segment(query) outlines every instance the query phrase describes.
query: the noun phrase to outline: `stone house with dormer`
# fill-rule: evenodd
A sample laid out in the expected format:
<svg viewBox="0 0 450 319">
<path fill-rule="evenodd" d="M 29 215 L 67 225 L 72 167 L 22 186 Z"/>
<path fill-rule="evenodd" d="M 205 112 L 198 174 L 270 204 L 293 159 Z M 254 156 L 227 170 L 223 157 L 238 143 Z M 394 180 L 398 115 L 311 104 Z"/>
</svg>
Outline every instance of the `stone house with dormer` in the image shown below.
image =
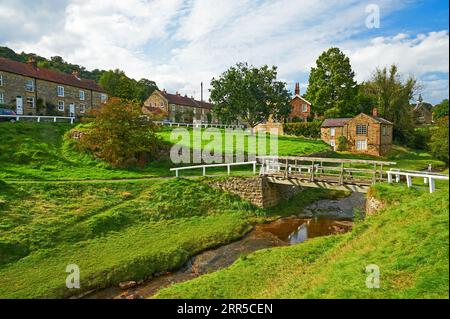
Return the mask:
<svg viewBox="0 0 450 319">
<path fill-rule="evenodd" d="M 18 115 L 45 115 L 51 107 L 53 115 L 66 116 L 83 116 L 93 109 L 100 108 L 102 104 L 107 101 L 107 96 L 104 90 L 94 81 L 80 78 L 78 73 L 68 74 L 38 67 L 35 61 L 31 59 L 28 63 L 23 63 L 0 57 L 0 107 L 12 109 Z"/>
<path fill-rule="evenodd" d="M 371 115 L 362 113 L 352 118 L 335 118 L 325 119 L 321 126 L 321 139 L 331 146 L 336 151 L 339 144 L 339 137 L 344 136 L 348 143 L 348 151 L 378 156 L 383 156 L 391 149 L 393 137 L 393 123 L 378 116 L 376 107 Z"/>
<path fill-rule="evenodd" d="M 152 111 L 152 108 L 159 108 L 164 110 L 167 114 L 168 120 L 175 122 L 189 123 L 202 121 L 203 122 L 208 122 L 208 118 L 214 122 L 216 122 L 212 115 L 213 104 L 204 101 L 200 101 L 186 95 L 181 95 L 178 91 L 174 94 L 169 93 L 164 90 L 155 90 L 147 99 L 144 103 L 143 110 L 144 113 L 148 113 Z"/>
<path fill-rule="evenodd" d="M 300 88 L 299 83 L 296 83 L 295 88 L 295 94 L 291 101 L 291 112 L 287 118 L 287 122 L 291 122 L 296 119 L 300 120 L 301 121 L 307 121 L 307 119 L 311 117 L 311 103 L 304 98 L 300 95 Z"/>
</svg>

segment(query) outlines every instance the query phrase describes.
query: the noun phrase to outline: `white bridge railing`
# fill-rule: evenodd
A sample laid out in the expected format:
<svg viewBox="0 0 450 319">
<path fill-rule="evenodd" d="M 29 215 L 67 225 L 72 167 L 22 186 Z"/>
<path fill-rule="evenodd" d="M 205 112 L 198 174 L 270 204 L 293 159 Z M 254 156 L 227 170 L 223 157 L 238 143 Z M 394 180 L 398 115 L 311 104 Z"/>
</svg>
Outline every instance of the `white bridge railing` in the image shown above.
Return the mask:
<svg viewBox="0 0 450 319">
<path fill-rule="evenodd" d="M 184 127 L 205 128 L 209 127 L 224 128 L 245 128 L 245 126 L 243 125 L 231 125 L 223 124 L 203 123 L 183 123 L 173 122 L 157 121 L 152 122 L 158 125 L 174 127 Z"/>
<path fill-rule="evenodd" d="M 221 164 L 211 164 L 192 166 L 179 167 L 175 168 L 171 168 L 170 171 L 175 171 L 176 175 L 176 177 L 179 177 L 179 171 L 182 170 L 186 170 L 197 169 L 201 168 L 203 172 L 202 176 L 206 176 L 206 168 L 221 167 L 227 167 L 227 174 L 230 175 L 232 166 L 253 165 L 253 174 L 256 174 L 256 166 L 257 162 L 255 161 L 251 161 L 249 162 L 225 163 Z"/>
<path fill-rule="evenodd" d="M 12 120 L 18 121 L 21 119 L 35 119 L 38 121 L 36 122 L 41 122 L 41 119 L 50 119 L 54 122 L 57 122 L 57 120 L 62 120 L 66 121 L 66 120 L 70 121 L 71 124 L 73 124 L 76 118 L 77 117 L 72 117 L 52 116 L 47 116 L 29 115 L 0 115 L 0 118 L 9 118 Z"/>
<path fill-rule="evenodd" d="M 413 171 L 409 171 L 396 169 L 392 169 L 387 171 L 388 179 L 388 183 L 393 183 L 393 178 L 395 175 L 395 180 L 397 183 L 400 182 L 400 176 L 406 176 L 407 186 L 412 188 L 412 178 L 415 177 L 424 178 L 424 184 L 429 184 L 429 190 L 432 194 L 435 190 L 435 180 L 449 180 L 449 176 L 447 175 L 429 172 Z"/>
</svg>

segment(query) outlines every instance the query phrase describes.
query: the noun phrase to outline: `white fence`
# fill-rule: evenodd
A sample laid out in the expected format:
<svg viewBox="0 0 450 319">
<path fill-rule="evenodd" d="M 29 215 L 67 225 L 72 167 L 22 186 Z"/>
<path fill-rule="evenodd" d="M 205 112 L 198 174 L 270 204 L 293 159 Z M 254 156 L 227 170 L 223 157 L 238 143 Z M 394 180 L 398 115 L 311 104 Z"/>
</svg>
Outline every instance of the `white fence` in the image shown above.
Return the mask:
<svg viewBox="0 0 450 319">
<path fill-rule="evenodd" d="M 202 168 L 203 172 L 202 176 L 206 176 L 206 168 L 219 167 L 227 167 L 227 174 L 230 175 L 231 171 L 231 166 L 254 165 L 253 166 L 253 174 L 256 174 L 256 166 L 257 162 L 255 161 L 252 161 L 248 162 L 227 163 L 221 164 L 209 164 L 205 165 L 189 166 L 183 167 L 171 168 L 170 171 L 175 171 L 176 175 L 176 177 L 179 177 L 179 171 L 182 170 L 186 170 L 197 169 Z"/>
<path fill-rule="evenodd" d="M 17 121 L 21 119 L 35 119 L 38 121 L 36 122 L 41 122 L 41 119 L 50 119 L 55 123 L 59 120 L 68 121 L 72 124 L 73 124 L 76 118 L 75 117 L 71 117 L 51 116 L 42 116 L 16 115 L 0 115 L 0 118 L 10 118 L 10 120 Z"/>
<path fill-rule="evenodd" d="M 155 124 L 163 126 L 178 127 L 184 127 L 205 128 L 209 127 L 224 128 L 245 128 L 245 126 L 243 125 L 235 125 L 219 124 L 207 123 L 209 124 L 203 123 L 178 123 L 172 122 L 158 121 L 154 121 Z"/>
<path fill-rule="evenodd" d="M 429 184 L 429 190 L 432 194 L 435 190 L 435 180 L 449 180 L 449 176 L 447 175 L 429 172 L 413 171 L 404 171 L 397 169 L 392 169 L 387 171 L 388 179 L 388 183 L 393 183 L 393 176 L 395 176 L 395 180 L 397 183 L 400 182 L 400 176 L 406 176 L 407 186 L 412 188 L 412 177 L 418 177 L 424 179 L 424 184 Z"/>
</svg>

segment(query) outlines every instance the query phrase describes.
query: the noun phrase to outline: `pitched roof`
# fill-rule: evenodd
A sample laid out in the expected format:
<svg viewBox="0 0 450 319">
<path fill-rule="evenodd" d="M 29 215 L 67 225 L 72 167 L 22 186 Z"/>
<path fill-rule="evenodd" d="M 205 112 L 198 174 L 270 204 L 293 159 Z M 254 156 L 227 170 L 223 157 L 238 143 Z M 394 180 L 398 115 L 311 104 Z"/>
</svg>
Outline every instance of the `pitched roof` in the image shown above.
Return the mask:
<svg viewBox="0 0 450 319">
<path fill-rule="evenodd" d="M 327 118 L 329 119 L 325 119 L 321 125 L 321 127 L 341 127 L 345 125 L 348 121 L 352 119 L 353 118 Z"/>
<path fill-rule="evenodd" d="M 105 92 L 95 81 L 86 79 L 82 79 L 70 74 L 63 73 L 47 69 L 42 69 L 34 66 L 28 63 L 23 63 L 0 57 L 0 71 L 3 71 L 29 77 L 52 82 L 76 87 L 99 92 Z"/>
<path fill-rule="evenodd" d="M 295 98 L 299 98 L 305 102 L 310 105 L 312 105 L 312 103 L 307 100 L 300 95 L 296 94 L 292 99 L 291 101 L 295 99 Z"/>
<path fill-rule="evenodd" d="M 387 124 L 393 125 L 393 123 L 385 119 L 380 117 L 377 117 L 370 115 L 365 114 L 368 116 L 378 122 L 378 123 Z"/>
<path fill-rule="evenodd" d="M 213 105 L 210 103 L 203 101 L 199 101 L 189 97 L 180 95 L 178 94 L 174 94 L 168 93 L 164 91 L 158 91 L 168 100 L 169 104 L 173 104 L 187 106 L 195 107 L 199 108 L 212 109 Z"/>
</svg>

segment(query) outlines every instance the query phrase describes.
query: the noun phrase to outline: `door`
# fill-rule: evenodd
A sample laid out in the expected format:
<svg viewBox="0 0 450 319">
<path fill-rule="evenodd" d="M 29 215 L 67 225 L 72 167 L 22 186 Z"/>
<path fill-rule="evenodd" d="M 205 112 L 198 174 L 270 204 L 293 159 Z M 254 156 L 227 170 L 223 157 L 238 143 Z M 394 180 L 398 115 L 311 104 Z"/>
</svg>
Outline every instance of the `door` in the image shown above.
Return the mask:
<svg viewBox="0 0 450 319">
<path fill-rule="evenodd" d="M 23 115 L 23 98 L 21 96 L 17 96 L 16 99 L 16 114 L 19 115 Z"/>
<path fill-rule="evenodd" d="M 335 140 L 330 140 L 330 146 L 332 146 L 334 152 L 335 150 L 336 152 L 336 147 Z"/>
<path fill-rule="evenodd" d="M 73 103 L 72 102 L 69 106 L 69 116 L 71 116 L 71 117 L 75 116 L 75 104 Z"/>
</svg>

